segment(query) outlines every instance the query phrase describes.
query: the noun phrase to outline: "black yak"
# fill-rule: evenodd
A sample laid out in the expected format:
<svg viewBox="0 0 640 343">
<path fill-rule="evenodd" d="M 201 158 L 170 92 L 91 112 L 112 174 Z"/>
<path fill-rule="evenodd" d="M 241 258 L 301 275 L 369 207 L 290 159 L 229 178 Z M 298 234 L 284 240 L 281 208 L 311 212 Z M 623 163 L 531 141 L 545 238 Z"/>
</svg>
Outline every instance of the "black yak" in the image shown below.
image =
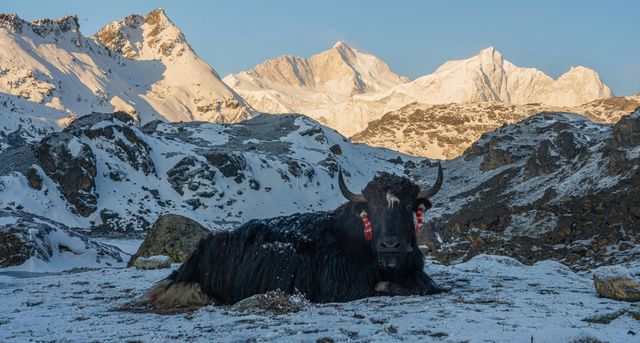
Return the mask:
<svg viewBox="0 0 640 343">
<path fill-rule="evenodd" d="M 393 295 L 428 295 L 442 291 L 424 271 L 424 258 L 418 246 L 416 234 L 421 224 L 422 212 L 431 207 L 430 198 L 438 192 L 442 183 L 442 169 L 439 164 L 435 185 L 423 191 L 409 179 L 388 173 L 379 173 L 366 185 L 361 194 L 354 194 L 346 188 L 341 169 L 338 176 L 340 191 L 350 201 L 335 210 L 326 212 L 297 214 L 269 219 L 252 220 L 231 231 L 214 231 L 201 240 L 182 266 L 147 292 L 147 298 L 158 305 L 175 306 L 194 306 L 210 303 L 231 304 L 253 295 L 279 289 L 288 293 L 300 292 L 313 302 L 344 302 L 380 294 Z"/>
</svg>

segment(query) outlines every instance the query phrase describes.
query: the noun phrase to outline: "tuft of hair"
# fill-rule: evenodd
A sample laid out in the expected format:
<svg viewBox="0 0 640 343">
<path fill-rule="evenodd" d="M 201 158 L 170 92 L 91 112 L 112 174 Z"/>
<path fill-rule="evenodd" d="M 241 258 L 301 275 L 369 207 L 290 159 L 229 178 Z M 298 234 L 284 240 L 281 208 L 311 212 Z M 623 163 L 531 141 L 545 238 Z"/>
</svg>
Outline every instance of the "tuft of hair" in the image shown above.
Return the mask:
<svg viewBox="0 0 640 343">
<path fill-rule="evenodd" d="M 384 194 L 389 191 L 391 191 L 395 194 L 399 194 L 412 196 L 417 195 L 420 189 L 417 185 L 413 183 L 410 179 L 387 172 L 380 172 L 363 188 L 363 193 L 370 194 Z"/>
<path fill-rule="evenodd" d="M 184 307 L 199 307 L 208 305 L 214 302 L 203 292 L 199 283 L 172 282 L 170 279 L 165 279 L 158 282 L 142 296 L 142 301 L 147 302 L 159 307 L 169 308 Z"/>
</svg>

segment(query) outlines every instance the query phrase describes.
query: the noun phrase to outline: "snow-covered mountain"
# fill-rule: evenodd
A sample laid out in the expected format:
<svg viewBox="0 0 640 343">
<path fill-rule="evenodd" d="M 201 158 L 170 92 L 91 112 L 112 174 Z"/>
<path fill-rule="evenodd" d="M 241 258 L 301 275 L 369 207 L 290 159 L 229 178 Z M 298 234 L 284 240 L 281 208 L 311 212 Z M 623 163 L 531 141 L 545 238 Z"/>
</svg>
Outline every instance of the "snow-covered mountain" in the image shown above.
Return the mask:
<svg viewBox="0 0 640 343">
<path fill-rule="evenodd" d="M 476 55 L 466 59 L 446 62 L 432 73 L 421 77 L 409 83 L 393 88 L 384 97 L 396 101 L 422 102 L 428 104 L 436 104 L 487 101 L 497 101 L 516 104 L 539 103 L 549 105 L 574 107 L 594 100 L 609 98 L 613 96 L 610 90 L 601 80 L 599 76 L 594 70 L 580 66 L 572 68 L 555 80 L 537 69 L 520 67 L 504 59 L 501 53 L 490 47 L 481 51 Z"/>
<path fill-rule="evenodd" d="M 71 227 L 76 227 L 102 234 L 140 234 L 154 222 L 160 214 L 171 213 L 181 214 L 194 219 L 211 229 L 228 227 L 253 218 L 261 218 L 301 212 L 333 209 L 344 201 L 337 187 L 338 164 L 348 171 L 347 180 L 353 189 L 361 189 L 380 169 L 407 175 L 422 160 L 385 149 L 352 143 L 333 131 L 304 116 L 282 115 L 261 115 L 236 125 L 222 125 L 199 122 L 181 123 L 151 122 L 140 128 L 124 111 L 113 114 L 95 114 L 79 118 L 61 131 L 49 134 L 38 143 L 13 146 L 0 154 L 0 188 L 0 207 L 47 217 Z M 432 183 L 436 173 L 432 167 L 434 175 L 424 183 Z"/>
<path fill-rule="evenodd" d="M 431 105 L 420 103 L 413 103 L 385 114 L 379 119 L 371 121 L 366 129 L 351 137 L 352 141 L 387 148 L 412 155 L 440 159 L 452 159 L 459 156 L 485 133 L 507 124 L 512 124 L 534 114 L 542 112 L 570 112 L 579 113 L 592 120 L 605 123 L 615 123 L 622 117 L 640 106 L 640 97 L 619 97 L 597 100 L 575 107 L 563 107 L 546 105 L 538 103 L 517 105 L 500 102 L 471 102 Z"/>
<path fill-rule="evenodd" d="M 48 126 L 64 124 L 66 116 L 72 118 L 98 111 L 124 110 L 143 122 L 159 119 L 170 121 L 182 121 L 199 120 L 217 122 L 235 122 L 251 117 L 252 111 L 239 96 L 222 82 L 214 70 L 197 56 L 186 42 L 183 35 L 171 22 L 162 10 L 157 9 L 144 16 L 134 15 L 108 25 L 93 37 L 86 37 L 80 32 L 77 17 L 71 16 L 53 20 L 47 19 L 28 22 L 13 14 L 0 14 L 0 94 L 11 102 L 20 102 L 22 107 L 47 107 L 38 119 L 51 119 Z M 34 104 L 28 106 L 23 99 Z M 3 120 L 0 125 L 9 126 Z"/>
<path fill-rule="evenodd" d="M 350 188 L 359 190 L 380 170 L 408 176 L 423 186 L 432 185 L 437 167 L 432 161 L 351 142 L 334 131 L 304 116 L 290 115 L 261 115 L 239 124 L 181 123 L 151 122 L 140 128 L 125 112 L 112 114 L 95 114 L 80 118 L 60 132 L 51 133 L 39 142 L 8 148 L 0 156 L 0 208 L 39 216 L 98 235 L 123 235 L 130 237 L 143 234 L 160 215 L 170 213 L 185 215 L 212 229 L 228 228 L 253 218 L 264 218 L 294 213 L 334 209 L 345 201 L 336 186 L 338 165 L 344 168 Z M 544 112 L 485 134 L 460 157 L 443 163 L 445 179 L 441 192 L 435 196 L 428 217 L 435 231 L 425 231 L 420 240 L 432 248 L 434 256 L 444 262 L 455 262 L 481 252 L 508 254 L 527 263 L 555 257 L 578 267 L 625 261 L 637 254 L 628 244 L 637 244 L 640 208 L 635 200 L 640 196 L 640 112 L 640 108 L 614 125 L 597 123 L 573 113 Z M 589 255 L 578 255 L 589 244 L 597 244 L 599 248 Z"/>
<path fill-rule="evenodd" d="M 380 112 L 384 104 L 364 102 L 358 100 L 363 94 L 380 93 L 410 80 L 396 74 L 383 61 L 372 55 L 358 50 L 339 40 L 331 49 L 307 58 L 288 55 L 275 58 L 262 63 L 247 71 L 227 76 L 222 80 L 243 96 L 257 110 L 269 113 L 302 113 L 328 125 L 346 135 L 350 135 L 363 129 L 370 118 Z"/>
<path fill-rule="evenodd" d="M 551 258 L 580 270 L 595 266 L 637 260 L 640 256 L 640 204 L 637 200 L 640 196 L 640 106 L 614 125 L 597 123 L 575 114 L 547 112 L 531 116 L 513 125 L 507 125 L 485 134 L 461 156 L 444 164 L 445 181 L 429 215 L 434 230 L 423 236 L 423 242 L 431 247 L 435 257 L 445 263 L 454 263 L 482 253 L 514 256 L 526 264 Z M 413 174 L 420 175 L 419 167 Z"/>
<path fill-rule="evenodd" d="M 493 48 L 488 48 L 467 59 L 446 62 L 432 73 L 410 82 L 392 73 L 386 64 L 373 56 L 362 53 L 340 41 L 331 49 L 307 59 L 293 56 L 283 56 L 263 63 L 248 71 L 227 76 L 223 80 L 246 99 L 257 110 L 273 113 L 284 113 L 297 112 L 310 116 L 348 136 L 363 130 L 369 122 L 380 118 L 384 114 L 412 103 L 437 104 L 476 102 L 503 102 L 509 104 L 521 104 L 538 103 L 550 106 L 574 107 L 594 100 L 612 98 L 612 92 L 600 79 L 596 71 L 583 67 L 574 67 L 555 80 L 536 69 L 519 67 L 504 59 L 500 53 Z M 329 62 L 336 60 L 344 62 L 338 65 Z M 368 79 L 353 75 L 369 75 Z"/>
</svg>

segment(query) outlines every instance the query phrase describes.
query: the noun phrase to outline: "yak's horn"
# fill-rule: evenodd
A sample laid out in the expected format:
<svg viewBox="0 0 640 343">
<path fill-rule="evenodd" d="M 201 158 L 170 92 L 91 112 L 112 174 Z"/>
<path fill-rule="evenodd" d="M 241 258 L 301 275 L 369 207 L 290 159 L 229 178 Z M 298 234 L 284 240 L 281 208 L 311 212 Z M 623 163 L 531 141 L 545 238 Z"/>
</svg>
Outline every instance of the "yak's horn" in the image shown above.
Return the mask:
<svg viewBox="0 0 640 343">
<path fill-rule="evenodd" d="M 346 186 L 343 178 L 343 174 L 341 168 L 339 168 L 339 173 L 338 177 L 339 185 L 340 190 L 343 196 L 349 200 L 350 202 L 359 203 L 366 203 L 367 201 L 364 196 L 365 195 L 352 193 Z"/>
<path fill-rule="evenodd" d="M 440 161 L 439 163 L 438 161 L 438 174 L 435 183 L 430 189 L 422 191 L 420 191 L 417 197 L 419 199 L 428 199 L 437 194 L 440 189 L 442 185 L 443 177 L 443 172 Z"/>
</svg>

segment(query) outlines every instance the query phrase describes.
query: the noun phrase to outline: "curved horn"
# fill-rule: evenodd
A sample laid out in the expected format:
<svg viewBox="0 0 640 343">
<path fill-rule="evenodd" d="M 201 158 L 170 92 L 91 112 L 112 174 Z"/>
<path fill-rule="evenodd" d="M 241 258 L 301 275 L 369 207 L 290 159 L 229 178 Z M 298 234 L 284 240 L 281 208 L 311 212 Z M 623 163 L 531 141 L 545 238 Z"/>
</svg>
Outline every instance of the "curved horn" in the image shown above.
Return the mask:
<svg viewBox="0 0 640 343">
<path fill-rule="evenodd" d="M 429 189 L 424 191 L 420 191 L 417 197 L 417 199 L 428 199 L 437 194 L 440 189 L 442 185 L 443 179 L 443 171 L 441 166 L 441 162 L 438 162 L 438 174 L 434 185 Z"/>
<path fill-rule="evenodd" d="M 355 194 L 350 191 L 349 190 L 346 186 L 343 177 L 342 169 L 340 167 L 339 169 L 339 173 L 338 177 L 339 187 L 342 194 L 342 195 L 350 201 L 356 203 L 366 203 L 367 201 L 363 194 Z"/>
</svg>

